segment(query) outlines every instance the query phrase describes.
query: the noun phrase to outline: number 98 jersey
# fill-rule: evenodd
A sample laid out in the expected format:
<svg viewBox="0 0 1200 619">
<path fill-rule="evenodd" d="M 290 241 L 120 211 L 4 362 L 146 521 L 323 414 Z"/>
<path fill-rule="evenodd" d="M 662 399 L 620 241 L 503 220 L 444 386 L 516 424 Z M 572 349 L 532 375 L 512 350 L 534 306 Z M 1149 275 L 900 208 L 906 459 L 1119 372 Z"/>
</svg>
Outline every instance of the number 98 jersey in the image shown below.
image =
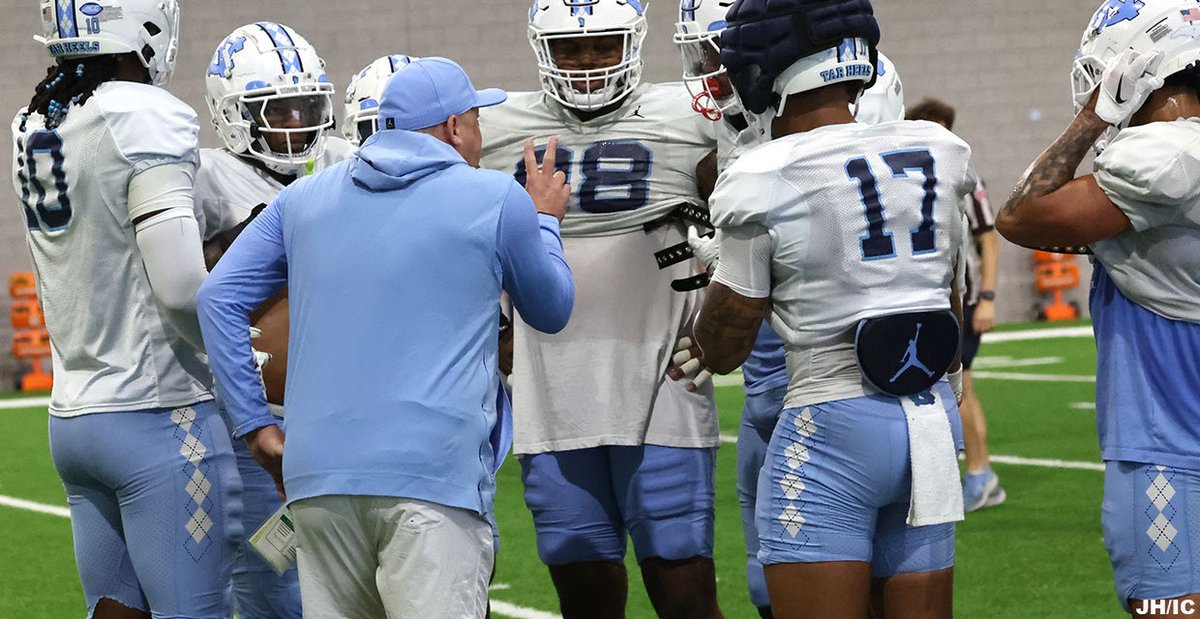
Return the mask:
<svg viewBox="0 0 1200 619">
<path fill-rule="evenodd" d="M 881 315 L 922 310 L 948 309 L 955 262 L 965 235 L 961 198 L 974 188 L 974 175 L 969 170 L 970 146 L 939 125 L 924 121 L 897 121 L 870 126 L 856 123 L 827 126 L 777 139 L 748 151 L 722 174 L 710 202 L 714 225 L 724 228 L 756 223 L 770 231 L 773 325 L 791 350 L 843 343 L 860 320 Z"/>
<path fill-rule="evenodd" d="M 666 214 L 682 203 L 703 204 L 697 194 L 696 165 L 717 147 L 714 124 L 692 111 L 690 97 L 681 83 L 643 84 L 638 87 L 617 110 L 585 122 L 540 92 L 512 93 L 504 104 L 479 110 L 484 145 L 481 167 L 513 173 L 523 185 L 525 176 L 523 142 L 533 137 L 540 162 L 549 136 L 558 135 L 560 140 L 554 166 L 565 173 L 572 192 L 562 230 L 564 236 L 594 236 L 629 232 Z"/>
<path fill-rule="evenodd" d="M 20 114 L 13 122 L 13 182 L 23 212 L 42 306 L 51 340 L 54 382 L 49 411 L 56 416 L 183 406 L 210 398 L 211 375 L 193 348 L 177 333 L 160 312 L 147 279 L 128 206 L 128 183 L 136 172 L 167 162 L 197 166 L 199 123 L 193 109 L 161 88 L 132 82 L 116 81 L 102 84 L 82 106 L 72 105 L 61 125 L 48 130 L 40 113 L 30 115 L 23 127 Z"/>
</svg>

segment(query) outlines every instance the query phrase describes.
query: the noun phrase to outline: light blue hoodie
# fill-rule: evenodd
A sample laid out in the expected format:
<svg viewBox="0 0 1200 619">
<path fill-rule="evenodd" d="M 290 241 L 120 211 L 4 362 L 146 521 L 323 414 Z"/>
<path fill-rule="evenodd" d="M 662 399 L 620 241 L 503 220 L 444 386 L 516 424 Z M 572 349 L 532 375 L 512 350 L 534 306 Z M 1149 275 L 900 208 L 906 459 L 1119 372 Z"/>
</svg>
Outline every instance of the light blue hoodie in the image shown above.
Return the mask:
<svg viewBox="0 0 1200 619">
<path fill-rule="evenodd" d="M 557 219 L 537 213 L 529 196 L 508 174 L 472 168 L 449 146 L 426 134 L 386 129 L 368 139 L 354 158 L 292 184 L 242 233 L 198 292 L 198 305 L 206 347 L 238 437 L 272 422 L 251 360 L 247 313 L 286 284 L 289 292 L 290 322 L 285 432 L 284 479 L 289 501 L 330 494 L 406 497 L 489 514 L 494 494 L 494 469 L 507 447 L 489 442 L 497 424 L 497 403 L 504 401 L 496 376 L 500 294 L 504 288 L 526 324 L 553 333 L 567 325 L 575 289 L 563 254 Z"/>
</svg>

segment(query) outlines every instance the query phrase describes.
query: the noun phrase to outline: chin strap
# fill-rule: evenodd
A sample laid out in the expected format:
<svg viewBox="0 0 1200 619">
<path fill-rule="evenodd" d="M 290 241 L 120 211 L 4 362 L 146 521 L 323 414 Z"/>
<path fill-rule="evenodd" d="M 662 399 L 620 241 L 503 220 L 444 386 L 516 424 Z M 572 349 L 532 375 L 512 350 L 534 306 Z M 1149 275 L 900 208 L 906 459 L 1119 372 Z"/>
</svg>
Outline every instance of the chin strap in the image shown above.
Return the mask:
<svg viewBox="0 0 1200 619">
<path fill-rule="evenodd" d="M 721 110 L 714 105 L 714 101 L 711 95 L 707 91 L 703 91 L 693 96 L 692 108 L 695 112 L 714 122 L 721 120 L 722 116 Z"/>
</svg>

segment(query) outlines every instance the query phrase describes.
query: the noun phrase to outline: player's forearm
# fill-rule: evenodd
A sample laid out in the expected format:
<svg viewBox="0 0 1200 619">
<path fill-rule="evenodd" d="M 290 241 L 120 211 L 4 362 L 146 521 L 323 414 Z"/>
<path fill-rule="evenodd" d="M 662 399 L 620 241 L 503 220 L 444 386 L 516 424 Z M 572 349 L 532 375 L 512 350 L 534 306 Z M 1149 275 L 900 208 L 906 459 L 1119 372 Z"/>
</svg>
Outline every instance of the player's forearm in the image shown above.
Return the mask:
<svg viewBox="0 0 1200 619">
<path fill-rule="evenodd" d="M 209 356 L 210 363 L 234 426 L 234 436 L 241 436 L 258 428 L 273 423 L 255 366 L 249 335 L 249 315 L 260 303 L 274 294 L 286 283 L 286 260 L 283 253 L 282 232 L 277 210 L 269 209 L 247 229 L 242 239 L 223 257 L 197 294 L 197 309 Z"/>
<path fill-rule="evenodd" d="M 1020 235 L 1025 231 L 1043 224 L 1044 205 L 1040 199 L 1054 193 L 1062 188 L 1075 177 L 1078 167 L 1090 148 L 1109 126 L 1092 111 L 1085 109 L 1078 114 L 1068 128 L 1031 165 L 1017 184 L 997 218 L 997 228 L 1009 238 L 1014 234 Z"/>
<path fill-rule="evenodd" d="M 574 283 L 572 274 L 565 258 L 557 219 L 550 215 L 536 213 L 528 197 L 512 192 L 500 215 L 497 235 L 498 251 L 504 276 L 504 289 L 525 323 L 537 330 L 548 333 L 558 332 L 565 327 L 573 310 L 574 296 Z"/>
<path fill-rule="evenodd" d="M 708 287 L 703 308 L 698 317 L 693 331 L 697 343 L 703 352 L 704 365 L 717 373 L 726 374 L 738 368 L 749 356 L 766 312 L 768 299 L 752 299 L 739 295 L 720 283 L 714 281 Z"/>
<path fill-rule="evenodd" d="M 196 292 L 204 280 L 206 273 L 203 262 L 198 229 L 194 218 L 188 210 L 173 209 L 157 213 L 139 223 L 135 236 L 152 292 L 164 316 L 181 337 L 199 351 L 205 350 L 196 312 Z"/>
<path fill-rule="evenodd" d="M 998 269 L 1000 248 L 999 247 L 999 234 L 994 230 L 990 230 L 978 236 L 978 242 L 981 248 L 980 283 L 982 290 L 995 291 L 997 283 Z"/>
</svg>

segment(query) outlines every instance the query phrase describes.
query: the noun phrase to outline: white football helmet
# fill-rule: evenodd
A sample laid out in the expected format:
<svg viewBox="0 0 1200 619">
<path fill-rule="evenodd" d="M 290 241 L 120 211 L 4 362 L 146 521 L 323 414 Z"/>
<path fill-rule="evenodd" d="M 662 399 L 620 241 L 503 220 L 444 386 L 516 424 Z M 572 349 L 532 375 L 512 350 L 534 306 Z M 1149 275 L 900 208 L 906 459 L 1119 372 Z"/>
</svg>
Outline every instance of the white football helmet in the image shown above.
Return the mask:
<svg viewBox="0 0 1200 619">
<path fill-rule="evenodd" d="M 551 98 L 568 107 L 584 111 L 597 110 L 628 95 L 639 85 L 643 66 L 641 51 L 647 28 L 643 5 L 639 0 L 534 0 L 529 16 L 529 39 L 536 56 L 542 88 Z M 621 60 L 612 66 L 589 69 L 572 69 L 560 68 L 553 51 L 554 43 L 558 40 L 607 36 L 623 37 Z M 593 87 L 592 82 L 602 82 L 601 86 Z"/>
<path fill-rule="evenodd" d="M 389 55 L 377 59 L 353 76 L 347 88 L 344 101 L 345 112 L 342 130 L 343 135 L 351 144 L 359 145 L 377 131 L 378 106 L 388 79 L 400 68 L 420 58 L 403 55 Z"/>
<path fill-rule="evenodd" d="M 216 49 L 206 75 L 206 98 L 214 126 L 227 148 L 233 153 L 251 156 L 263 161 L 270 169 L 283 174 L 297 174 L 308 161 L 320 157 L 324 149 L 324 131 L 333 125 L 332 96 L 334 89 L 325 72 L 325 64 L 311 45 L 291 28 L 274 22 L 260 22 L 236 28 Z M 281 140 L 283 144 L 272 148 L 269 139 Z"/>
<path fill-rule="evenodd" d="M 902 81 L 894 63 L 882 53 L 879 53 L 876 68 L 877 79 L 874 85 L 862 93 L 854 114 L 858 122 L 871 125 L 887 122 L 905 120 L 905 105 Z"/>
<path fill-rule="evenodd" d="M 178 49 L 179 19 L 179 6 L 176 0 L 104 0 L 99 2 L 72 0 L 40 0 L 43 36 L 35 38 L 44 44 L 52 57 L 59 58 L 73 58 L 102 55 L 133 53 L 148 71 L 153 84 L 160 86 L 168 84 L 174 68 Z"/>
<path fill-rule="evenodd" d="M 865 85 L 874 79 L 876 67 L 871 61 L 871 47 L 868 41 L 862 38 L 846 38 L 839 45 L 804 57 L 798 60 L 780 74 L 774 83 L 774 92 L 779 95 L 780 100 L 775 111 L 776 116 L 782 114 L 788 96 L 841 82 L 858 81 Z"/>
<path fill-rule="evenodd" d="M 693 98 L 693 109 L 713 121 L 719 120 L 724 113 L 736 113 L 738 101 L 720 59 L 720 34 L 726 24 L 725 17 L 734 0 L 681 0 L 675 34 L 673 39 L 680 51 L 683 64 L 683 80 Z"/>
<path fill-rule="evenodd" d="M 1093 16 L 1084 32 L 1071 73 L 1075 113 L 1079 112 L 1087 102 L 1108 65 L 1126 50 L 1132 49 L 1142 53 L 1159 50 L 1163 55 L 1155 73 L 1159 77 L 1165 78 L 1196 64 L 1200 59 L 1200 0 L 1106 0 Z M 1120 130 L 1115 126 L 1097 141 L 1096 150 L 1101 150 Z"/>
</svg>

